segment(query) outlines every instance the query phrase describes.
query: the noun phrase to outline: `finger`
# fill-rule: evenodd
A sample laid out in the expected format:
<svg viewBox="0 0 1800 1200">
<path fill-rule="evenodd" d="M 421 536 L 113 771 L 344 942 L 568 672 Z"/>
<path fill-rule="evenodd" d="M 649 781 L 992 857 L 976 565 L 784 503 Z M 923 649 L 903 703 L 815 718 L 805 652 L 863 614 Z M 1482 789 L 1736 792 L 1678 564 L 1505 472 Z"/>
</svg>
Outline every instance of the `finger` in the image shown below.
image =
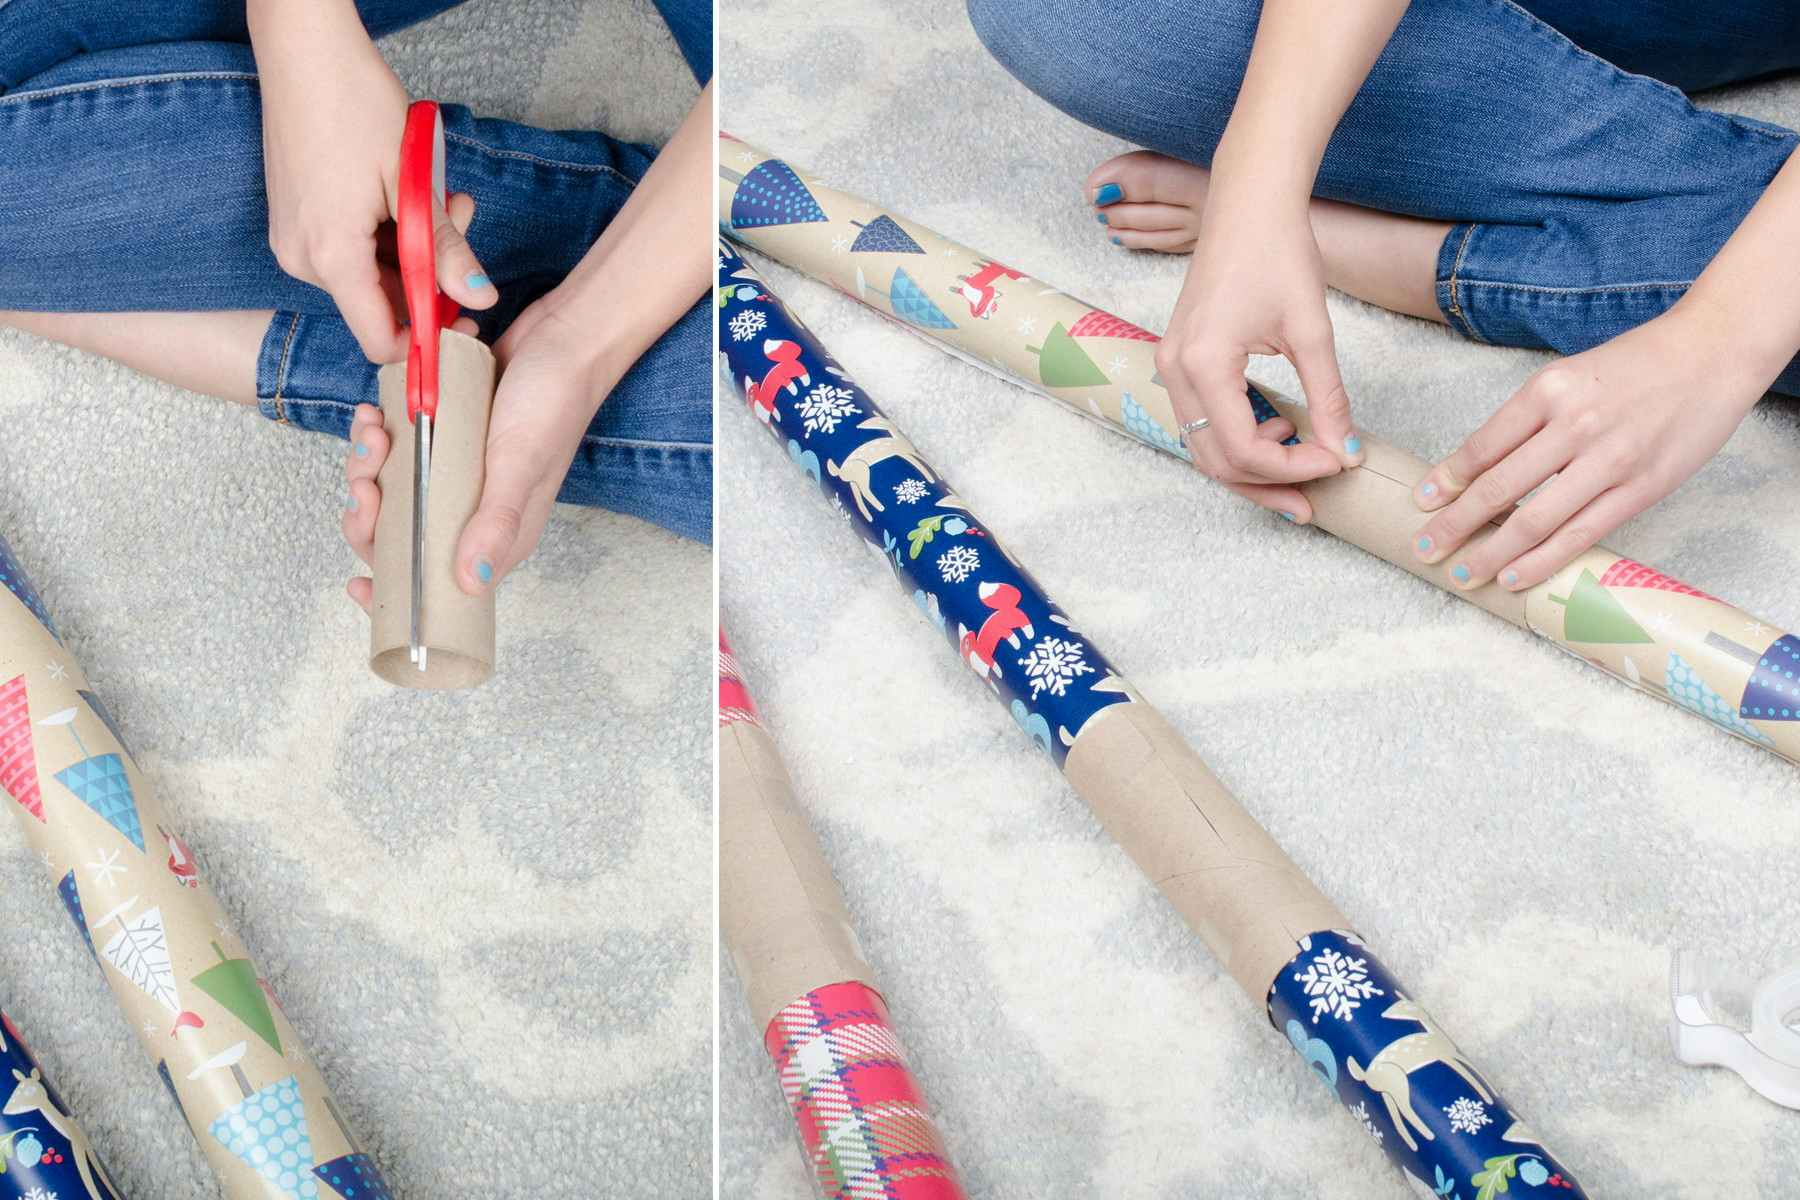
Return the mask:
<svg viewBox="0 0 1800 1200">
<path fill-rule="evenodd" d="M 1292 340 L 1289 356 L 1297 371 L 1306 401 L 1314 441 L 1338 457 L 1344 467 L 1359 466 L 1365 458 L 1359 438 L 1352 425 L 1349 399 L 1335 355 L 1334 338 L 1329 319 L 1322 313 Z"/>
<path fill-rule="evenodd" d="M 464 232 L 473 216 L 474 200 L 465 194 L 459 193 L 450 198 L 450 210 L 441 207 L 434 210 L 436 258 L 440 289 L 464 307 L 477 310 L 489 308 L 498 301 L 498 292 L 467 242 Z M 455 215 L 462 216 L 460 228 Z"/>
<path fill-rule="evenodd" d="M 1163 230 L 1155 231 L 1119 230 L 1111 235 L 1110 239 L 1112 243 L 1125 249 L 1175 253 L 1191 251 L 1196 240 L 1193 234 L 1183 230 Z"/>
<path fill-rule="evenodd" d="M 1291 420 L 1283 417 L 1276 417 L 1255 425 L 1255 436 L 1279 443 L 1294 435 L 1297 430 Z"/>
<path fill-rule="evenodd" d="M 1565 440 L 1547 431 L 1536 436 L 1505 459 L 1485 471 L 1449 506 L 1440 510 L 1422 527 L 1415 539 L 1414 552 L 1423 562 L 1440 563 L 1495 517 L 1509 513 L 1518 500 L 1568 465 L 1572 457 Z"/>
<path fill-rule="evenodd" d="M 1500 575 L 1503 586 L 1514 592 L 1536 586 L 1559 571 L 1626 521 L 1650 505 L 1657 497 L 1628 485 L 1612 488 L 1602 493 L 1569 518 L 1557 531 L 1534 548 L 1502 568 Z"/>
<path fill-rule="evenodd" d="M 349 484 L 349 496 L 341 524 L 343 536 L 359 559 L 372 567 L 373 542 L 382 496 L 378 485 L 372 479 L 356 479 Z"/>
<path fill-rule="evenodd" d="M 351 259 L 347 255 L 327 273 L 322 275 L 325 286 L 366 357 L 373 363 L 401 362 L 405 355 L 405 338 L 394 307 L 383 287 L 380 271 L 371 254 Z"/>
<path fill-rule="evenodd" d="M 1124 230 L 1157 231 L 1182 229 L 1191 222 L 1192 210 L 1182 206 L 1158 203 L 1118 203 L 1096 211 L 1096 218 L 1099 224 L 1108 226 L 1116 232 Z"/>
<path fill-rule="evenodd" d="M 456 553 L 458 585 L 474 596 L 493 589 L 527 554 L 548 514 L 548 504 L 535 494 L 546 473 L 527 456 L 506 453 L 504 448 L 489 447 L 486 478 L 479 507 L 463 531 Z"/>
<path fill-rule="evenodd" d="M 1578 463 L 1555 477 L 1526 503 L 1514 509 L 1497 530 L 1467 548 L 1467 553 L 1452 559 L 1448 572 L 1453 585 L 1464 590 L 1479 587 L 1500 575 L 1504 586 L 1514 586 L 1517 580 L 1501 574 L 1515 570 L 1509 564 L 1549 538 L 1574 515 L 1608 487 L 1611 481 L 1597 469 L 1589 469 Z"/>
<path fill-rule="evenodd" d="M 353 438 L 346 458 L 348 478 L 352 481 L 373 479 L 378 473 L 388 454 L 391 444 L 385 429 L 375 423 L 366 423 L 360 426 L 353 424 Z"/>
<path fill-rule="evenodd" d="M 457 318 L 450 326 L 452 330 L 472 337 L 478 334 L 479 328 L 474 319 L 465 316 Z"/>
<path fill-rule="evenodd" d="M 1437 510 L 1459 497 L 1475 479 L 1534 437 L 1545 425 L 1543 410 L 1521 391 L 1512 397 L 1450 455 L 1435 466 L 1414 490 L 1415 503 L 1425 511 Z"/>
<path fill-rule="evenodd" d="M 1257 422 L 1246 397 L 1244 380 L 1241 374 L 1234 379 L 1222 374 L 1201 388 L 1202 400 L 1212 424 L 1189 437 L 1190 447 L 1205 449 L 1211 461 L 1222 463 L 1225 471 L 1216 477 L 1234 482 L 1265 483 L 1300 483 L 1340 472 L 1340 459 L 1321 446 L 1310 442 L 1289 446 L 1256 436 Z"/>
<path fill-rule="evenodd" d="M 1227 488 L 1292 523 L 1307 524 L 1312 521 L 1312 510 L 1304 495 L 1296 488 L 1288 486 L 1234 483 L 1227 483 Z"/>
<path fill-rule="evenodd" d="M 348 581 L 345 591 L 349 598 L 354 602 L 367 614 L 371 612 L 373 591 L 372 580 L 367 577 L 354 577 Z"/>
</svg>

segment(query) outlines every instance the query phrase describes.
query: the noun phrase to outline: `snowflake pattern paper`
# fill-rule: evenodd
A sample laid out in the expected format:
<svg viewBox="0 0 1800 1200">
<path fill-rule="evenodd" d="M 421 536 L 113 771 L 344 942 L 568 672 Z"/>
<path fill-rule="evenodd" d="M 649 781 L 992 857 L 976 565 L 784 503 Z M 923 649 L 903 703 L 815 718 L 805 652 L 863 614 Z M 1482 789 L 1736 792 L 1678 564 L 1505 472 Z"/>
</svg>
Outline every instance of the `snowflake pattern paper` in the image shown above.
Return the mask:
<svg viewBox="0 0 1800 1200">
<path fill-rule="evenodd" d="M 1340 1102 L 1423 1195 L 1470 1198 L 1499 1196 L 1498 1178 L 1509 1184 L 1508 1196 L 1574 1199 L 1586 1195 L 1564 1166 L 1550 1155 L 1442 1030 L 1353 933 L 1327 930 L 1301 939 L 1301 951 L 1278 976 L 1267 1001 L 1271 1022 L 1287 1037 L 1312 1074 L 1336 1094 Z"/>
<path fill-rule="evenodd" d="M 798 404 L 784 401 L 767 414 L 767 427 L 806 474 L 814 479 L 865 541 L 889 563 L 904 590 L 940 629 L 959 657 L 1013 710 L 1015 721 L 1061 764 L 1075 737 L 1096 711 L 1127 699 L 1120 690 L 1098 688 L 1114 674 L 1104 659 L 1074 631 L 1041 589 L 1005 552 L 876 404 L 847 375 L 729 245 L 721 245 L 720 277 L 757 283 L 724 296 L 720 310 L 721 348 L 732 378 L 756 391 L 773 361 L 792 361 L 787 373 L 803 372 L 812 386 Z M 746 313 L 757 313 L 767 338 L 753 344 L 731 340 L 728 329 Z M 781 347 L 778 360 L 765 347 Z"/>
</svg>

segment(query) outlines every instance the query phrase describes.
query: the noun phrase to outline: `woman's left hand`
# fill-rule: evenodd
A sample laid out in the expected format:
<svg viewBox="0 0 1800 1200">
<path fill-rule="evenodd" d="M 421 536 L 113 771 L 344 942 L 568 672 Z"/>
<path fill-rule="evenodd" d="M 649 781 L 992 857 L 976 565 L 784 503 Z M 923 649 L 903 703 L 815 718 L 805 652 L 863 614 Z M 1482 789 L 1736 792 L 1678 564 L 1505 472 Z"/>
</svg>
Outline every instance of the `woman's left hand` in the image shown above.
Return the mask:
<svg viewBox="0 0 1800 1200">
<path fill-rule="evenodd" d="M 1494 580 L 1513 592 L 1539 584 L 1626 521 L 1678 488 L 1721 448 L 1761 396 L 1767 381 L 1746 376 L 1726 351 L 1731 342 L 1705 326 L 1696 310 L 1677 307 L 1595 348 L 1554 362 L 1537 373 L 1451 455 L 1434 467 L 1413 493 L 1416 504 L 1436 515 L 1415 534 L 1414 553 L 1424 562 L 1444 565 L 1453 585 L 1466 590 Z M 1498 531 L 1470 549 L 1464 544 L 1493 520 L 1505 518 Z M 1542 489 L 1521 507 L 1515 504 L 1542 484 Z"/>
</svg>

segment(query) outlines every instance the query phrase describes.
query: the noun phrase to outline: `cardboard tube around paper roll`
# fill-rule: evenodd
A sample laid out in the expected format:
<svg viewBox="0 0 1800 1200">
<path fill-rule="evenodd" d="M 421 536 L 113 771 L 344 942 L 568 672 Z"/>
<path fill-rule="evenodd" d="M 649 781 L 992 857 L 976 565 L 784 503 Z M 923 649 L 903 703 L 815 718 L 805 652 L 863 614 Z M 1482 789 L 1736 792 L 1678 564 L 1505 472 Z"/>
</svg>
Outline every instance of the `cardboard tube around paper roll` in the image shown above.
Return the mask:
<svg viewBox="0 0 1800 1200">
<path fill-rule="evenodd" d="M 414 424 L 407 418 L 405 364 L 386 365 L 378 375 L 384 428 L 390 440 L 390 452 L 379 473 L 382 502 L 374 543 L 370 668 L 381 678 L 400 687 L 437 690 L 476 687 L 492 676 L 495 660 L 495 604 L 492 590 L 473 596 L 456 582 L 455 549 L 466 525 L 477 509 L 484 484 L 488 424 L 495 385 L 495 360 L 490 350 L 475 338 L 447 330 L 442 333 L 439 411 L 433 434 L 420 638 L 428 649 L 427 669 L 421 672 L 409 659 L 413 533 Z"/>
<path fill-rule="evenodd" d="M 124 1200 L 95 1149 L 6 1013 L 0 1010 L 0 1129 L 0 1197 L 4 1200 L 57 1200 L 60 1196 L 80 1200 Z"/>
<path fill-rule="evenodd" d="M 820 488 L 1017 724 L 1050 754 L 1103 823 L 1336 1097 L 1378 1135 L 1394 1164 L 1429 1190 L 1453 1178 L 1475 1195 L 1494 1195 L 1508 1179 L 1558 1180 L 1572 1198 L 1584 1194 L 1441 1031 L 1346 924 L 1341 915 L 1209 770 L 1185 740 L 1114 670 L 1081 628 L 1054 604 L 919 451 L 734 250 L 721 245 L 718 299 L 721 350 L 755 417 L 784 448 L 789 462 Z M 785 216 L 797 211 L 784 176 L 763 182 Z M 1452 1093 L 1466 1084 L 1480 1099 Z"/>
<path fill-rule="evenodd" d="M 726 135 L 720 150 L 720 213 L 727 235 L 840 290 L 977 366 L 1017 383 L 1167 454 L 1188 459 L 1154 361 L 1158 336 L 861 197 L 830 188 L 765 152 Z M 1604 547 L 1595 547 L 1535 588 L 1513 593 L 1493 583 L 1465 591 L 1452 586 L 1442 565 L 1425 565 L 1413 555 L 1412 541 L 1425 519 L 1410 493 L 1430 465 L 1364 430 L 1365 466 L 1303 485 L 1317 526 L 1425 581 L 1519 626 L 1658 699 L 1675 704 L 1789 761 L 1800 762 L 1800 638 Z M 1254 384 L 1249 397 L 1261 420 L 1281 411 L 1307 435 L 1305 410 Z"/>
<path fill-rule="evenodd" d="M 4 542 L 0 544 L 0 724 L 0 801 L 13 811 L 34 853 L 49 868 L 50 892 L 60 900 L 112 989 L 125 1020 L 174 1095 L 229 1200 L 266 1200 L 387 1194 L 373 1161 L 361 1153 L 321 1077 L 162 805 L 127 748 L 121 730 L 55 632 L 48 610 Z"/>
<path fill-rule="evenodd" d="M 762 723 L 721 629 L 718 665 L 720 736 L 721 926 L 792 1112 L 821 1194 L 828 1200 L 965 1200 L 960 1183 L 858 946 L 839 887 L 794 799 L 790 779 Z"/>
</svg>

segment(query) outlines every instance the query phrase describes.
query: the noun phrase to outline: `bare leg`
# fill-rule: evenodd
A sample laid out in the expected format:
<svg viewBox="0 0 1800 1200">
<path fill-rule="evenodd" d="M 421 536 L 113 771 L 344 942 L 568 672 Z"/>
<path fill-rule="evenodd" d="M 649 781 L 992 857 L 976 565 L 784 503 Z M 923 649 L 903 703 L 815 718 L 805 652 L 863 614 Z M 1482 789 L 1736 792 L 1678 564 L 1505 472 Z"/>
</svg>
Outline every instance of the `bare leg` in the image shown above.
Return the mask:
<svg viewBox="0 0 1800 1200">
<path fill-rule="evenodd" d="M 1444 318 L 1436 303 L 1435 280 L 1438 253 L 1449 224 L 1390 214 L 1342 203 L 1314 199 L 1309 210 L 1330 286 L 1379 307 L 1442 323 Z M 1124 199 L 1095 209 L 1105 220 L 1104 231 L 1126 248 L 1178 253 L 1192 252 L 1210 178 L 1207 169 L 1149 151 L 1135 151 L 1104 162 L 1087 179 L 1087 194 L 1091 202 L 1104 184 L 1118 185 Z"/>
<path fill-rule="evenodd" d="M 156 378 L 199 393 L 247 405 L 257 403 L 256 379 L 259 351 L 273 312 L 252 312 L 72 314 L 0 311 L 0 324 L 108 358 Z"/>
</svg>

